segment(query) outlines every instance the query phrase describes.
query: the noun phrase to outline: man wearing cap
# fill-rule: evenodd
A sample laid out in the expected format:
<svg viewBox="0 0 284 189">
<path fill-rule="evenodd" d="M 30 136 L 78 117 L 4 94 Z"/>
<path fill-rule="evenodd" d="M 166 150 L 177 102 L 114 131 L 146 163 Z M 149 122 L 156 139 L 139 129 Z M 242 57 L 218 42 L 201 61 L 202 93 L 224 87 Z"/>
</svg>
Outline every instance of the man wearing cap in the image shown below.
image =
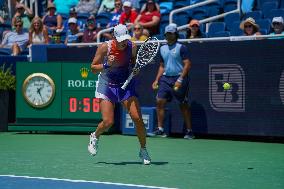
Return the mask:
<svg viewBox="0 0 284 189">
<path fill-rule="evenodd" d="M 123 4 L 123 10 L 124 10 L 121 15 L 120 18 L 119 22 L 120 24 L 124 24 L 127 25 L 128 29 L 130 29 L 134 23 L 136 18 L 137 18 L 138 14 L 137 13 L 133 8 L 132 10 L 132 5 L 130 1 L 125 1 Z"/>
<path fill-rule="evenodd" d="M 65 44 L 70 43 L 78 43 L 82 42 L 82 38 L 83 34 L 81 31 L 80 33 L 77 25 L 77 19 L 73 17 L 72 17 L 68 19 L 68 23 L 69 31 L 68 29 L 65 41 Z"/>
<path fill-rule="evenodd" d="M 270 35 L 277 35 L 284 34 L 283 28 L 284 30 L 284 24 L 283 17 L 279 16 L 281 17 L 274 17 L 272 21 L 272 27 L 274 31 L 275 32 L 270 33 Z M 278 36 L 280 37 L 274 37 L 270 39 L 283 39 L 284 37 L 282 36 Z"/>
<path fill-rule="evenodd" d="M 23 4 L 19 3 L 17 3 L 16 6 L 16 12 L 12 19 L 12 28 L 15 29 L 14 27 L 16 23 L 17 18 L 18 19 L 21 19 L 23 22 L 23 29 L 29 29 L 30 25 L 31 25 L 31 21 L 29 20 L 33 17 L 33 13 L 32 10 L 28 8 L 28 7 Z"/>
<path fill-rule="evenodd" d="M 84 30 L 84 26 L 83 22 L 77 19 L 77 11 L 74 7 L 70 9 L 69 14 L 69 19 L 64 22 L 63 31 L 67 32 L 69 29 L 69 25 L 68 20 L 71 18 L 75 18 L 77 20 L 77 24 L 76 22 L 79 31 L 83 31 Z"/>
<path fill-rule="evenodd" d="M 152 85 L 152 89 L 158 89 L 156 98 L 157 102 L 157 114 L 158 126 L 157 130 L 153 133 L 149 134 L 149 136 L 158 136 L 167 137 L 166 133 L 164 132 L 163 123 L 165 112 L 165 106 L 167 102 L 171 101 L 174 96 L 179 102 L 180 108 L 185 122 L 186 128 L 186 133 L 184 137 L 186 139 L 193 139 L 194 137 L 191 126 L 191 115 L 188 103 L 188 96 L 189 78 L 188 74 L 191 67 L 191 63 L 188 50 L 186 46 L 177 42 L 178 36 L 177 28 L 176 24 L 169 24 L 165 29 L 165 37 L 167 41 L 167 44 L 162 46 L 160 50 L 161 61 L 156 78 Z"/>
<path fill-rule="evenodd" d="M 122 86 L 130 74 L 135 63 L 136 57 L 136 52 L 137 48 L 135 44 L 130 41 L 131 37 L 126 26 L 121 24 L 114 27 L 114 39 L 106 42 L 99 46 L 96 52 L 96 54 L 91 65 L 91 69 L 94 74 L 100 72 L 95 95 L 100 101 L 100 110 L 102 114 L 102 122 L 100 122 L 95 132 L 90 135 L 90 141 L 88 146 L 88 150 L 93 156 L 97 154 L 99 138 L 101 134 L 112 126 L 114 122 L 114 113 L 115 103 L 121 103 L 128 112 L 136 126 L 136 130 L 140 146 L 139 156 L 141 159 L 143 164 L 147 165 L 150 164 L 151 160 L 146 149 L 146 134 L 145 128 L 141 114 L 140 106 L 135 91 L 135 80 L 132 80 L 125 90 L 121 89 Z"/>
</svg>

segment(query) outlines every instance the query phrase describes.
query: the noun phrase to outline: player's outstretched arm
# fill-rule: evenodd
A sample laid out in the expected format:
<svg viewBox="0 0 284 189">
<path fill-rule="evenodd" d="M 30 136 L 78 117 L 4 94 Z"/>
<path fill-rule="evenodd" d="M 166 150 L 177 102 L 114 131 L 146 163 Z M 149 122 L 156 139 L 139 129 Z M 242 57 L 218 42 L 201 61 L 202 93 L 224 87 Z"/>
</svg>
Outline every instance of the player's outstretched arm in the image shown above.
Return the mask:
<svg viewBox="0 0 284 189">
<path fill-rule="evenodd" d="M 94 74 L 101 72 L 104 69 L 103 65 L 104 57 L 106 56 L 108 47 L 107 44 L 108 43 L 105 43 L 101 44 L 98 48 L 91 64 L 91 69 Z"/>
</svg>

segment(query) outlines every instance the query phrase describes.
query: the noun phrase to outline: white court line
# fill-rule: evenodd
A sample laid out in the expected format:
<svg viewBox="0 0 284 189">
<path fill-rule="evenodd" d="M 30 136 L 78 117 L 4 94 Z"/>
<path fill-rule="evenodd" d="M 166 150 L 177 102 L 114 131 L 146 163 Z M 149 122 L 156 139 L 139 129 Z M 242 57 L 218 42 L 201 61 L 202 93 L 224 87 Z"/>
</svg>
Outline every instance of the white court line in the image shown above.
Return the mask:
<svg viewBox="0 0 284 189">
<path fill-rule="evenodd" d="M 4 177 L 19 178 L 33 179 L 46 180 L 63 181 L 78 183 L 90 183 L 103 184 L 110 185 L 127 186 L 139 187 L 158 189 L 179 189 L 177 188 L 159 187 L 153 186 L 138 185 L 132 184 L 114 183 L 110 182 L 91 181 L 81 180 L 62 179 L 57 178 L 53 178 L 37 177 L 25 176 L 7 175 L 0 175 L 0 177 Z"/>
</svg>

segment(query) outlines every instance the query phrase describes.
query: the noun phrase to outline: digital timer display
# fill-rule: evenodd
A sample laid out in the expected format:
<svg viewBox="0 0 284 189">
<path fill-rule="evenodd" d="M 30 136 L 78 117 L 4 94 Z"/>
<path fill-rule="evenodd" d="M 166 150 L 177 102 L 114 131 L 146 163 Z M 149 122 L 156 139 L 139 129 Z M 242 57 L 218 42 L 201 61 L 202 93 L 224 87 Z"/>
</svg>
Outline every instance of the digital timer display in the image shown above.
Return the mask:
<svg viewBox="0 0 284 189">
<path fill-rule="evenodd" d="M 70 97 L 69 100 L 69 112 L 73 112 L 74 113 L 78 111 L 89 112 L 98 112 L 100 111 L 99 100 L 100 99 L 94 98 L 84 98 L 80 99 L 80 100 L 75 97 Z"/>
<path fill-rule="evenodd" d="M 83 91 L 64 91 L 62 95 L 62 118 L 67 119 L 101 119 L 100 107 L 98 98 L 95 98 L 94 91 L 85 91 L 81 90 Z"/>
</svg>

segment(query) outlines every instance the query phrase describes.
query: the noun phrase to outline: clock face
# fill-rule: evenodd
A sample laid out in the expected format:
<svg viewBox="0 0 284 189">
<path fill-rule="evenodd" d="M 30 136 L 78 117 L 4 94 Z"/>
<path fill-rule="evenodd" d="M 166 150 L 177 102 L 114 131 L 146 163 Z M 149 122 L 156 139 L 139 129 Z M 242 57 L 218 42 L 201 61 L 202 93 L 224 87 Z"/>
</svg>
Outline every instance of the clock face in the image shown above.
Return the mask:
<svg viewBox="0 0 284 189">
<path fill-rule="evenodd" d="M 43 73 L 33 73 L 26 78 L 23 84 L 22 92 L 25 99 L 28 104 L 35 108 L 42 108 L 48 106 L 52 101 L 55 95 L 55 85 L 52 79 L 47 75 Z"/>
</svg>

